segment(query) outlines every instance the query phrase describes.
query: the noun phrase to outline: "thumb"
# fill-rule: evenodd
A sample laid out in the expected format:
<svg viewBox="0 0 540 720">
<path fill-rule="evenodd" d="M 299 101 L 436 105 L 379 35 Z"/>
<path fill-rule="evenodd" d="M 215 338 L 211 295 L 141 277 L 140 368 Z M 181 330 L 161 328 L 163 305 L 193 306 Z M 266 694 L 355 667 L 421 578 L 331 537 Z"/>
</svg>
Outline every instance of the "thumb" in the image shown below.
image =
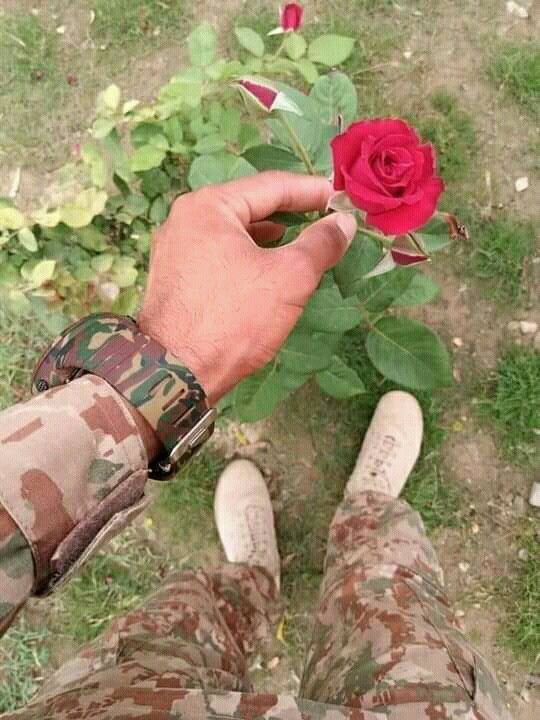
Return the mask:
<svg viewBox="0 0 540 720">
<path fill-rule="evenodd" d="M 301 233 L 295 241 L 283 248 L 284 254 L 298 255 L 299 251 L 309 261 L 316 276 L 316 285 L 323 273 L 338 263 L 349 247 L 355 235 L 357 228 L 357 222 L 352 213 L 337 212 L 323 218 L 312 224 Z"/>
</svg>

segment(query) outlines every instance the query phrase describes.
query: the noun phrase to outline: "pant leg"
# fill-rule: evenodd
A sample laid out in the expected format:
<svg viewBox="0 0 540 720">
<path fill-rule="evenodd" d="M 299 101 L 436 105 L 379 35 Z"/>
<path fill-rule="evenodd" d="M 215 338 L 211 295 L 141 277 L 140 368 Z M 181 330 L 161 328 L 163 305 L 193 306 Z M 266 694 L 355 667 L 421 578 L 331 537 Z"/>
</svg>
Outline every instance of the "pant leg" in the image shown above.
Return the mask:
<svg viewBox="0 0 540 720">
<path fill-rule="evenodd" d="M 483 659 L 469 644 L 460 629 L 443 590 L 443 574 L 420 517 L 405 501 L 374 492 L 366 492 L 344 501 L 336 513 L 331 526 L 324 576 L 313 641 L 308 654 L 300 693 L 311 700 L 383 712 L 393 720 L 427 717 L 431 720 L 451 718 L 486 720 L 505 720 L 510 718 L 495 678 Z"/>
<path fill-rule="evenodd" d="M 91 687 L 110 688 L 134 685 L 142 689 L 210 689 L 248 692 L 252 690 L 248 677 L 246 660 L 260 642 L 271 636 L 271 625 L 275 621 L 276 589 L 274 580 L 266 570 L 238 564 L 226 564 L 214 572 L 193 571 L 180 573 L 165 581 L 165 585 L 140 608 L 114 621 L 103 635 L 80 651 L 77 656 L 61 667 L 44 687 L 36 699 L 41 701 L 72 689 Z"/>
</svg>

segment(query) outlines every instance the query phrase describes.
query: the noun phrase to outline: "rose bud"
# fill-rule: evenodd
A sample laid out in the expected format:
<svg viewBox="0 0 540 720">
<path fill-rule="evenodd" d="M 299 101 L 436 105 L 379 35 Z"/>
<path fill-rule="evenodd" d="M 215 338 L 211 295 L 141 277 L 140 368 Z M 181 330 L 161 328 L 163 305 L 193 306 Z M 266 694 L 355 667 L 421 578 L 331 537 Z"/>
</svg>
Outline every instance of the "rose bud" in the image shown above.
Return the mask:
<svg viewBox="0 0 540 720">
<path fill-rule="evenodd" d="M 280 27 L 276 28 L 268 33 L 268 35 L 272 35 L 281 34 L 287 32 L 293 32 L 299 29 L 303 24 L 303 20 L 304 10 L 303 6 L 298 3 L 289 3 L 280 8 Z"/>
<path fill-rule="evenodd" d="M 282 110 L 302 115 L 301 111 L 295 103 L 282 92 L 273 87 L 268 81 L 252 78 L 244 78 L 234 82 L 233 85 L 239 88 L 244 95 L 252 101 L 256 103 L 258 107 L 267 112 L 271 112 L 274 110 Z"/>
<path fill-rule="evenodd" d="M 421 227 L 433 216 L 440 196 L 444 189 L 442 178 L 435 176 L 435 153 L 431 144 L 422 144 L 415 130 L 402 120 L 394 118 L 385 118 L 355 122 L 331 141 L 334 170 L 333 180 L 336 191 L 344 191 L 354 206 L 366 212 L 366 223 L 377 228 L 386 235 L 401 235 Z"/>
<path fill-rule="evenodd" d="M 419 264 L 430 260 L 429 256 L 425 253 L 414 236 L 411 233 L 406 235 L 401 235 L 396 237 L 393 243 L 390 251 L 393 261 L 400 266 L 409 266 Z"/>
</svg>

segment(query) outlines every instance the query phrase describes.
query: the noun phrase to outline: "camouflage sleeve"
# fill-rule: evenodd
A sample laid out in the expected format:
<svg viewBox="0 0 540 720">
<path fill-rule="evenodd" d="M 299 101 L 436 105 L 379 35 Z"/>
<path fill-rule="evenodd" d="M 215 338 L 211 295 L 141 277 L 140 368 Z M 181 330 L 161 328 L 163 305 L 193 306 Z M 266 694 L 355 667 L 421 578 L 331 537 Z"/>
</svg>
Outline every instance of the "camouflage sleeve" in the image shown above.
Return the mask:
<svg viewBox="0 0 540 720">
<path fill-rule="evenodd" d="M 106 381 L 94 376 L 88 375 L 69 384 L 58 387 L 0 413 L 0 633 L 4 632 L 30 594 L 45 594 L 68 577 L 102 544 L 123 527 L 147 505 L 144 491 L 147 475 L 147 455 L 139 430 L 125 401 Z"/>
</svg>

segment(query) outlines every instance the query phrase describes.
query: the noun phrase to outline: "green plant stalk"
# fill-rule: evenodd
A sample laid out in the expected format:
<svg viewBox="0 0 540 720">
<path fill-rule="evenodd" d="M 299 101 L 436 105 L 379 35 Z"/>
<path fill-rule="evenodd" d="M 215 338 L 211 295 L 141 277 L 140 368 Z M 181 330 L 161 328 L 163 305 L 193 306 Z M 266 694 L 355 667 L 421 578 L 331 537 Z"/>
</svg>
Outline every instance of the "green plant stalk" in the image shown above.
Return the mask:
<svg viewBox="0 0 540 720">
<path fill-rule="evenodd" d="M 317 175 L 316 171 L 306 150 L 297 134 L 285 116 L 283 112 L 279 112 L 279 118 L 289 135 L 298 156 L 304 163 L 310 175 Z"/>
<path fill-rule="evenodd" d="M 282 41 L 278 47 L 275 53 L 273 54 L 272 59 L 277 59 L 281 54 L 284 48 L 285 42 L 287 36 L 285 35 Z"/>
<path fill-rule="evenodd" d="M 394 242 L 387 237 L 375 231 L 370 230 L 362 226 L 363 227 L 359 227 L 358 232 L 362 233 L 379 241 L 386 247 L 391 247 Z"/>
</svg>

